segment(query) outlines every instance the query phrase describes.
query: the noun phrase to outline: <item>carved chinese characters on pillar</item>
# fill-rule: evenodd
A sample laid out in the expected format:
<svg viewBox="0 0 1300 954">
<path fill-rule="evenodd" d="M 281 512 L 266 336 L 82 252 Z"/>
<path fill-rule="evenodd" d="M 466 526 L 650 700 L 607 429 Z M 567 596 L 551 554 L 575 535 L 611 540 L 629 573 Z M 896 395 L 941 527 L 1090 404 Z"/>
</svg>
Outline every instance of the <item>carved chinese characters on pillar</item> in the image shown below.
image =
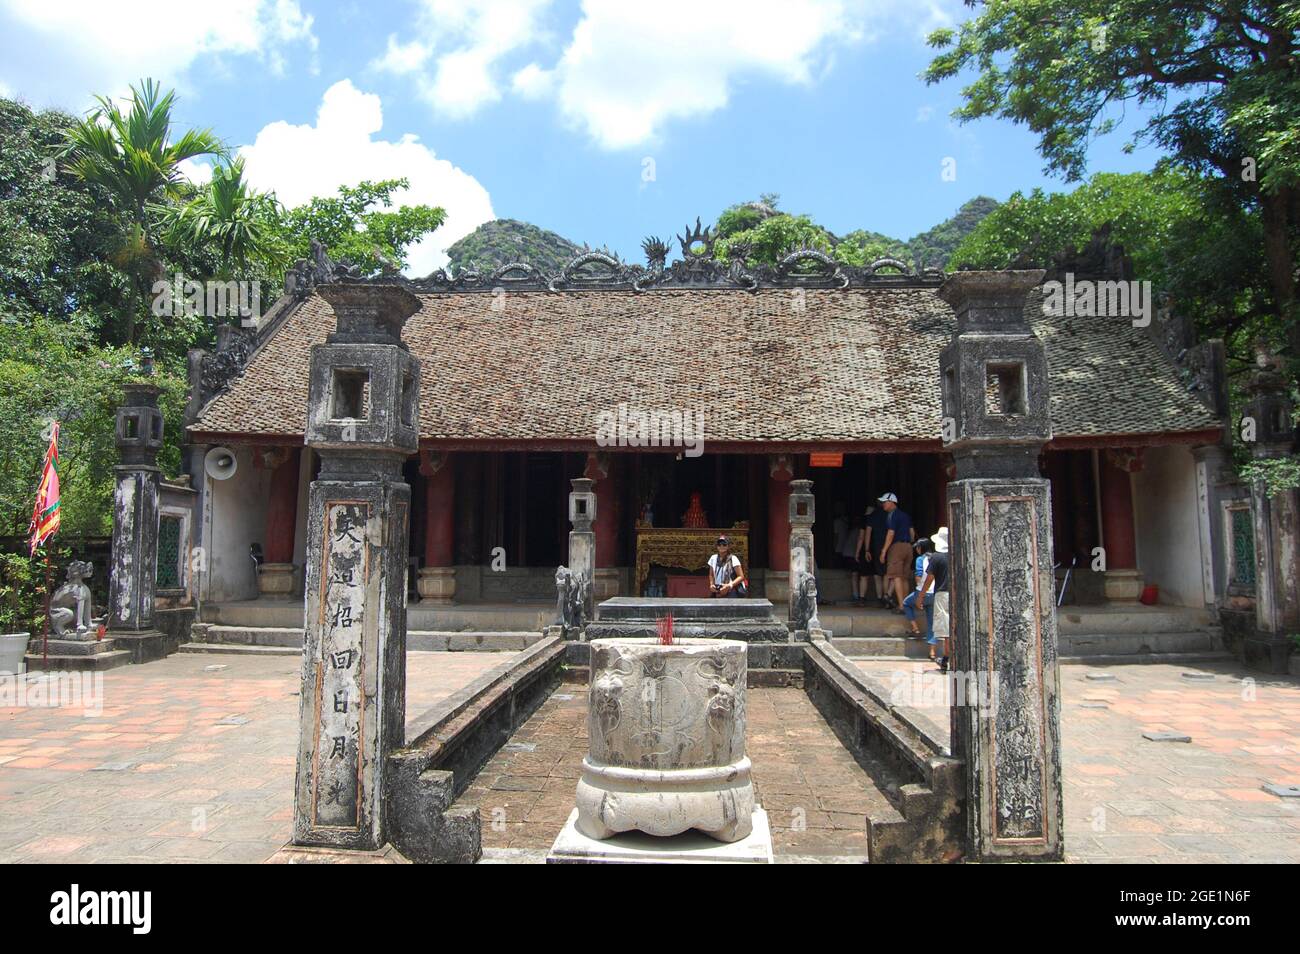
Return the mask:
<svg viewBox="0 0 1300 954">
<path fill-rule="evenodd" d="M 1043 798 L 1043 768 L 1045 760 L 1041 638 L 1039 612 L 1036 517 L 1032 499 L 992 498 L 988 501 L 989 577 L 991 588 L 992 644 L 987 662 L 990 681 L 997 680 L 995 700 L 1017 703 L 996 705 L 994 737 L 996 769 L 995 814 L 995 839 L 1035 839 L 1044 837 Z"/>
<path fill-rule="evenodd" d="M 314 792 L 315 822 L 321 826 L 355 828 L 361 825 L 360 767 L 365 708 L 362 660 L 366 585 L 368 570 L 367 528 L 370 508 L 365 503 L 333 502 L 327 504 L 319 618 L 321 631 L 320 654 L 316 661 L 319 717 Z"/>
</svg>

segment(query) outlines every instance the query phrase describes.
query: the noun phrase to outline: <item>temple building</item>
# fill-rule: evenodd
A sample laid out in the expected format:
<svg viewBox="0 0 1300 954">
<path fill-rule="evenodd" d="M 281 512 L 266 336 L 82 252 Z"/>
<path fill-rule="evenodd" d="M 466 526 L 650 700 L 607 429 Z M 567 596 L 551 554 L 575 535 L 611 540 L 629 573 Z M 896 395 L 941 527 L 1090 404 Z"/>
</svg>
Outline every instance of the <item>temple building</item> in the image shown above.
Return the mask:
<svg viewBox="0 0 1300 954">
<path fill-rule="evenodd" d="M 566 561 L 568 481 L 584 476 L 596 482 L 596 596 L 696 593 L 717 534 L 729 534 L 753 581 L 753 593 L 784 600 L 788 583 L 789 481 L 813 480 L 818 585 L 822 600 L 844 606 L 850 595 L 850 572 L 837 538 L 881 493 L 894 492 L 924 537 L 939 527 L 953 463 L 942 454 L 939 354 L 953 333 L 954 311 L 936 294 L 944 276 L 889 260 L 852 268 L 806 249 L 769 268 L 714 261 L 707 232 L 682 237 L 682 257 L 667 265 L 667 244 L 647 241 L 648 266 L 629 266 L 596 252 L 581 256 L 555 277 L 519 263 L 488 274 L 398 279 L 420 298 L 402 338 L 422 364 L 418 453 L 404 469 L 412 489 L 410 603 L 431 630 L 463 628 L 454 612 L 479 605 L 530 606 L 538 616 L 554 599 L 555 568 Z M 1207 611 L 1222 603 L 1232 581 L 1233 517 L 1213 488 L 1224 435 L 1221 348 L 1181 346 L 1168 321 L 1044 314 L 1041 291 L 1028 299 L 1027 315 L 1048 356 L 1052 437 L 1038 463 L 1050 481 L 1058 579 L 1073 567 L 1065 601 L 1071 604 L 1133 604 L 1144 595 L 1162 605 Z M 310 352 L 334 326 L 332 310 L 315 290 L 338 270 L 321 256 L 289 273 L 286 293 L 251 331 L 227 328 L 214 354 L 192 354 L 187 466 L 199 499 L 183 537 L 206 554 L 192 582 L 202 606 L 261 605 L 302 596 L 308 488 L 319 463 L 304 445 Z M 363 375 L 334 395 L 336 416 L 364 416 L 368 386 Z M 997 368 L 989 368 L 988 401 L 1007 401 Z"/>
</svg>

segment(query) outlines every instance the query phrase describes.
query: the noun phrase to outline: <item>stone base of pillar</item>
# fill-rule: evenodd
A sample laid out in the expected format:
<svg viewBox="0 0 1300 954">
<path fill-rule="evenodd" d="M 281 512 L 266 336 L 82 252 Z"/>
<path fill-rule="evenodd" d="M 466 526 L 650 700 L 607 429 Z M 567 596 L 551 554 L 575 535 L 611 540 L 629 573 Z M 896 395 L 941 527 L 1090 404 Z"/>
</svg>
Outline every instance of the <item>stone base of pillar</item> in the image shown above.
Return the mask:
<svg viewBox="0 0 1300 954">
<path fill-rule="evenodd" d="M 129 632 L 108 630 L 104 639 L 113 639 L 115 650 L 124 650 L 130 653 L 131 663 L 136 664 L 162 659 L 178 650 L 181 640 L 179 636 L 174 636 L 155 630 L 149 630 L 137 632 Z"/>
<path fill-rule="evenodd" d="M 620 595 L 620 572 L 615 568 L 597 568 L 595 572 L 593 584 L 593 595 L 595 602 L 599 603 L 607 599 L 616 597 Z"/>
<path fill-rule="evenodd" d="M 1266 633 L 1255 633 L 1246 637 L 1242 645 L 1242 659 L 1247 667 L 1256 671 L 1272 674 L 1287 674 L 1289 669 L 1288 658 L 1293 648 L 1291 641 L 1284 636 Z"/>
<path fill-rule="evenodd" d="M 272 598 L 288 598 L 293 596 L 295 587 L 295 577 L 296 565 L 291 563 L 263 563 L 258 569 L 258 588 L 260 596 Z"/>
<path fill-rule="evenodd" d="M 764 577 L 764 597 L 775 605 L 789 602 L 789 581 L 790 575 L 788 571 L 781 571 L 767 570 Z"/>
<path fill-rule="evenodd" d="M 1104 592 L 1107 600 L 1111 602 L 1137 602 L 1144 588 L 1144 581 L 1138 570 L 1131 569 L 1105 570 L 1104 579 Z"/>
<path fill-rule="evenodd" d="M 455 603 L 456 581 L 454 567 L 425 567 L 418 570 L 417 587 L 421 605 L 449 605 Z"/>
</svg>

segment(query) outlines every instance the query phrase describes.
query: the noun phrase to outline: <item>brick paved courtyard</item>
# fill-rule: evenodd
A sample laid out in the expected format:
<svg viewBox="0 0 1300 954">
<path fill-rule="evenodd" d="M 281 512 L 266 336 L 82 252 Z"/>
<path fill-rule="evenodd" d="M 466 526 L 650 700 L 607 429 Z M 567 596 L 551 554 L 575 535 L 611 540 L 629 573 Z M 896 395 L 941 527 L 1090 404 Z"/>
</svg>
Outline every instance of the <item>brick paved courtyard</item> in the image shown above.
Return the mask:
<svg viewBox="0 0 1300 954">
<path fill-rule="evenodd" d="M 1232 662 L 1106 666 L 1067 664 L 1060 667 L 1066 849 L 1068 861 L 1141 863 L 1300 862 L 1300 799 L 1279 797 L 1261 790 L 1265 782 L 1300 785 L 1300 679 L 1251 673 Z M 939 696 L 941 678 L 932 665 L 907 663 L 900 670 L 896 662 L 858 660 L 858 666 L 888 686 L 903 685 L 910 691 L 919 677 L 924 686 L 921 702 Z M 947 711 L 922 705 L 920 711 L 947 745 Z M 1142 734 L 1163 732 L 1191 736 L 1191 742 L 1149 741 Z"/>
<path fill-rule="evenodd" d="M 105 673 L 103 711 L 91 717 L 73 708 L 0 708 L 0 862 L 75 861 L 263 861 L 287 841 L 290 829 L 297 710 L 298 660 L 292 657 L 180 655 Z M 1253 676 L 1230 664 L 1062 666 L 1067 855 L 1071 861 L 1300 861 L 1300 804 L 1261 791 L 1264 781 L 1300 784 L 1300 680 Z M 770 815 L 778 855 L 831 860 L 865 854 L 862 814 L 881 793 L 840 746 L 800 689 L 770 689 L 751 692 L 749 745 L 760 799 Z M 539 858 L 567 816 L 585 743 L 584 688 L 563 685 L 481 773 L 463 799 L 483 806 L 484 840 L 490 855 L 521 848 Z M 408 717 L 416 714 L 506 658 L 503 654 L 411 653 Z M 1143 731 L 1176 731 L 1192 735 L 1191 743 L 1147 742 Z M 859 665 L 887 681 L 898 663 L 878 661 Z M 944 711 L 924 709 L 938 729 L 946 732 Z M 1212 680 L 1188 680 L 1186 672 L 1214 676 Z M 917 679 L 933 680 L 922 663 Z"/>
<path fill-rule="evenodd" d="M 80 708 L 0 708 L 0 862 L 149 862 L 168 861 L 261 862 L 288 841 L 291 827 L 300 670 L 298 657 L 179 654 L 157 662 L 105 672 L 101 714 L 87 717 Z M 494 653 L 411 653 L 408 658 L 408 717 L 437 702 L 508 656 Z"/>
</svg>

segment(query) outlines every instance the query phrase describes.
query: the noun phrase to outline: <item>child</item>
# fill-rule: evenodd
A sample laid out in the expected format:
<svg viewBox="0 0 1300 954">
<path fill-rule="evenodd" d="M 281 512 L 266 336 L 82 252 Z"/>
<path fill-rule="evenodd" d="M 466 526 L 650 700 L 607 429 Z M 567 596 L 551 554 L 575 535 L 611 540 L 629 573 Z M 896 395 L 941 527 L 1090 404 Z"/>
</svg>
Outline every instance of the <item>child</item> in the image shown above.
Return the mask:
<svg viewBox="0 0 1300 954">
<path fill-rule="evenodd" d="M 916 604 L 921 595 L 921 585 L 926 575 L 929 563 L 930 540 L 922 539 L 915 544 L 914 549 L 916 556 L 914 562 L 914 590 L 903 600 L 903 609 L 910 628 L 909 638 L 922 638 L 916 614 Z M 927 621 L 925 637 L 932 637 L 933 609 L 933 594 L 927 594 L 923 601 Z"/>
</svg>

